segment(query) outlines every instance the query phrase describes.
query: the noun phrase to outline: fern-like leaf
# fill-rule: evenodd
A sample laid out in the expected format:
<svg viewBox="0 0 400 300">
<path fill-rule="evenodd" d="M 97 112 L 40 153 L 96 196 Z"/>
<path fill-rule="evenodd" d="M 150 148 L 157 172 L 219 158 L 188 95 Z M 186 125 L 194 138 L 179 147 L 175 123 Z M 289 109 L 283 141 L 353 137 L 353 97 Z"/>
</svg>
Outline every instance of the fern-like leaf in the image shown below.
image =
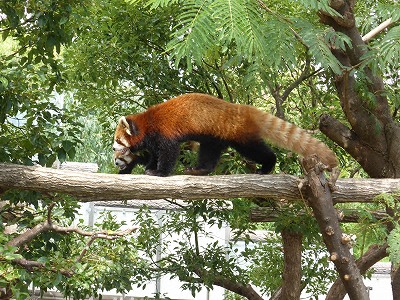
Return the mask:
<svg viewBox="0 0 400 300">
<path fill-rule="evenodd" d="M 210 49 L 214 47 L 216 38 L 215 34 L 216 30 L 215 22 L 212 19 L 212 12 L 210 9 L 210 1 L 195 1 L 185 1 L 181 8 L 182 12 L 178 17 L 180 21 L 179 27 L 174 28 L 173 38 L 168 45 L 167 50 L 172 52 L 175 57 L 175 62 L 177 66 L 182 58 L 186 57 L 188 69 L 191 70 L 191 58 L 200 63 L 205 53 Z"/>
<path fill-rule="evenodd" d="M 330 69 L 336 74 L 341 74 L 343 67 L 342 65 L 331 52 L 329 44 L 326 38 L 328 32 L 304 20 L 297 20 L 297 26 L 299 26 L 299 33 L 304 42 L 307 46 L 312 57 L 314 57 L 317 63 L 321 64 L 325 69 Z M 347 40 L 343 40 L 343 44 L 348 42 Z M 344 37 L 338 35 L 338 37 Z"/>
<path fill-rule="evenodd" d="M 265 61 L 267 65 L 274 69 L 280 69 L 284 63 L 285 64 L 291 66 L 295 65 L 297 60 L 295 48 L 298 43 L 296 39 L 292 29 L 289 24 L 278 19 L 273 18 L 266 23 L 265 35 L 266 47 L 264 55 L 265 55 Z"/>
<path fill-rule="evenodd" d="M 400 26 L 396 26 L 391 28 L 387 34 L 386 34 L 381 43 L 381 46 L 379 47 L 384 65 L 384 67 L 389 68 L 391 67 L 398 68 L 400 61 Z"/>
</svg>

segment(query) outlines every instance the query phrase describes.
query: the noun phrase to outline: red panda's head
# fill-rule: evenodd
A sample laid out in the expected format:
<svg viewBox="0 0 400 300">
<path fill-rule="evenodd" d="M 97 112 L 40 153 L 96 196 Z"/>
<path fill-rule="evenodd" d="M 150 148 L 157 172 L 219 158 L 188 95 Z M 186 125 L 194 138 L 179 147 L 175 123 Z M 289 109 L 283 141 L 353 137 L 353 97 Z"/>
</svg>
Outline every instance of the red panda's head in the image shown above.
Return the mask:
<svg viewBox="0 0 400 300">
<path fill-rule="evenodd" d="M 135 155 L 131 152 L 130 148 L 137 146 L 137 145 L 141 139 L 138 134 L 138 131 L 134 122 L 130 120 L 125 117 L 120 117 L 115 133 L 114 138 L 113 148 L 114 154 L 114 162 L 121 170 L 125 169 L 127 165 L 135 159 Z"/>
</svg>

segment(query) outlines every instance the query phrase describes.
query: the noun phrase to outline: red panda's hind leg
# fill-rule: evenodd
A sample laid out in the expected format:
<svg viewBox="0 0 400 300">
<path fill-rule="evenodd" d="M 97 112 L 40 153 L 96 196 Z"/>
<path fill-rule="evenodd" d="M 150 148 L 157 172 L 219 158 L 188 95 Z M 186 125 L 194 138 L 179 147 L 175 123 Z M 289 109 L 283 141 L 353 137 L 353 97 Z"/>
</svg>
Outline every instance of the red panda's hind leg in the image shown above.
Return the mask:
<svg viewBox="0 0 400 300">
<path fill-rule="evenodd" d="M 241 155 L 253 161 L 258 164 L 261 164 L 261 167 L 257 171 L 258 174 L 268 174 L 273 170 L 276 163 L 276 155 L 272 150 L 265 142 L 261 140 L 262 141 L 254 141 L 248 142 L 244 144 L 238 144 L 232 145 Z"/>
<path fill-rule="evenodd" d="M 222 152 L 226 149 L 225 143 L 215 139 L 216 140 L 204 141 L 201 142 L 198 157 L 198 162 L 196 167 L 190 167 L 186 169 L 184 173 L 187 175 L 206 175 L 212 172 L 215 168 L 218 162 Z"/>
</svg>

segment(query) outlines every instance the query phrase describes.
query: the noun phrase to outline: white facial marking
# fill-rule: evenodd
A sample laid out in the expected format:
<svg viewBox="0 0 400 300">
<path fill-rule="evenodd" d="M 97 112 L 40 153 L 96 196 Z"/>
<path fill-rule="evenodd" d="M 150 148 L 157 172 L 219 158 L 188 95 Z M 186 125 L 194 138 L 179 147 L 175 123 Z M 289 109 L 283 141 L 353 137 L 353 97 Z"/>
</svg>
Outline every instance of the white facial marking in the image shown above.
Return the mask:
<svg viewBox="0 0 400 300">
<path fill-rule="evenodd" d="M 127 141 L 125 137 L 121 137 L 120 142 L 121 143 L 126 147 L 130 148 L 128 147 L 130 147 L 130 143 Z"/>
<path fill-rule="evenodd" d="M 124 149 L 125 148 L 127 147 L 123 145 L 122 146 L 119 142 L 118 144 L 117 141 L 114 141 L 113 146 L 114 151 L 120 151 Z"/>
<path fill-rule="evenodd" d="M 128 164 L 122 160 L 121 160 L 117 158 L 116 160 L 115 158 L 115 165 L 121 170 L 125 169 L 126 168 Z"/>
</svg>

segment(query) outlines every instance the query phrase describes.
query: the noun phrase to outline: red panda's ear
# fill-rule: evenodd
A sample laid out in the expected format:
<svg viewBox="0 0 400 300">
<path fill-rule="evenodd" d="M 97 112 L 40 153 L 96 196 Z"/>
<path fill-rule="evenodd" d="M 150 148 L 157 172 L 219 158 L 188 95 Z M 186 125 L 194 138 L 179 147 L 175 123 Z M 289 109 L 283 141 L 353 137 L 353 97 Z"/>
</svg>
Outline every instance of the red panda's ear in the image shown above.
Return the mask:
<svg viewBox="0 0 400 300">
<path fill-rule="evenodd" d="M 136 126 L 133 121 L 125 119 L 127 118 L 125 117 L 121 117 L 119 121 L 119 123 L 124 129 L 128 135 L 136 135 L 138 131 Z"/>
</svg>

